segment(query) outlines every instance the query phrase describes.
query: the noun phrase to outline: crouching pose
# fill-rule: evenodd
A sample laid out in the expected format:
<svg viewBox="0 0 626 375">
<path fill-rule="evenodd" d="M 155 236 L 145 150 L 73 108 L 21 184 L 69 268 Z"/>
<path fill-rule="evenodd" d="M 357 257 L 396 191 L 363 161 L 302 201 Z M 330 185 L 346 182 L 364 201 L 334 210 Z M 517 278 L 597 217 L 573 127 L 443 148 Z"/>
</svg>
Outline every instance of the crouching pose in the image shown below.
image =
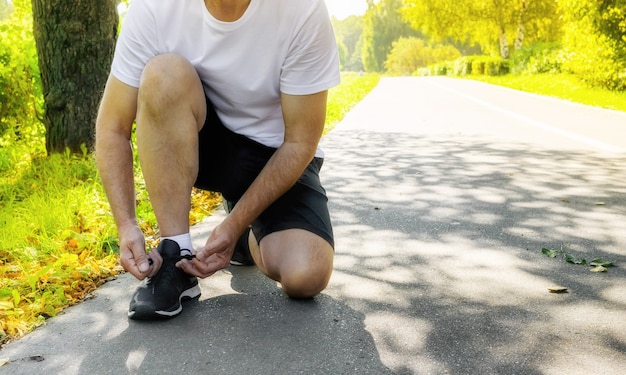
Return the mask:
<svg viewBox="0 0 626 375">
<path fill-rule="evenodd" d="M 338 53 L 324 0 L 133 0 L 124 20 L 109 78 L 103 96 L 96 126 L 96 155 L 99 170 L 119 232 L 121 266 L 140 280 L 146 279 L 135 292 L 130 303 L 129 316 L 135 319 L 155 319 L 175 316 L 182 311 L 181 300 L 200 296 L 197 277 L 205 278 L 230 265 L 254 263 L 262 273 L 279 282 L 287 295 L 294 298 L 310 298 L 325 289 L 332 271 L 334 247 L 326 194 L 318 178 L 324 155 L 318 146 L 325 121 L 327 90 L 339 83 Z M 190 195 L 193 186 L 222 194 L 230 213 L 212 232 L 202 248 L 194 250 L 189 232 Z M 131 136 L 133 121 L 136 125 L 137 150 L 147 189 L 162 237 L 156 250 L 146 253 L 145 239 L 136 219 Z"/>
</svg>

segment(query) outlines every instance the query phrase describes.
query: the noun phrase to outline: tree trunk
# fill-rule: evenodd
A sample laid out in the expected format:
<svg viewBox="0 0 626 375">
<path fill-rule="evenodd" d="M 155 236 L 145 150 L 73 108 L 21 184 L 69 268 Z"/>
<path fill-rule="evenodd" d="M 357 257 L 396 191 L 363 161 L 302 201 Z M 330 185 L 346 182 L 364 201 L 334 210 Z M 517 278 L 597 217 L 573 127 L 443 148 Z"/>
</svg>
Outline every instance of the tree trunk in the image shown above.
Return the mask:
<svg viewBox="0 0 626 375">
<path fill-rule="evenodd" d="M 518 24 L 517 36 L 514 44 L 514 48 L 516 51 L 520 49 L 522 47 L 525 34 L 525 15 L 528 4 L 528 0 L 522 0 L 522 8 L 521 10 L 519 19 Z"/>
<path fill-rule="evenodd" d="M 33 30 L 37 47 L 45 104 L 44 122 L 46 129 L 46 147 L 49 153 L 63 151 L 67 148 L 74 152 L 80 152 L 82 144 L 91 150 L 93 143 L 93 133 L 98 106 L 110 67 L 116 42 L 118 25 L 117 0 L 32 0 L 34 26 Z"/>
<path fill-rule="evenodd" d="M 506 34 L 506 32 L 503 27 L 502 29 L 501 27 L 499 39 L 500 43 L 500 54 L 503 59 L 508 59 L 509 57 L 509 46 Z"/>
</svg>

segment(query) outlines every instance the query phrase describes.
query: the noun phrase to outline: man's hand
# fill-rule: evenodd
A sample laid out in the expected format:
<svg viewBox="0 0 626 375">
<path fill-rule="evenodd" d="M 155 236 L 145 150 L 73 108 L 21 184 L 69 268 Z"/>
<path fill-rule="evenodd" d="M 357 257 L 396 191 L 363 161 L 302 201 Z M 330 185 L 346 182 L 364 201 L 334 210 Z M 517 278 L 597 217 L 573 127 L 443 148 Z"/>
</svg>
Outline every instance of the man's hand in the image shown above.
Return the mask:
<svg viewBox="0 0 626 375">
<path fill-rule="evenodd" d="M 239 235 L 236 229 L 232 229 L 228 224 L 223 223 L 214 228 L 204 247 L 196 252 L 196 257 L 192 260 L 188 260 L 184 259 L 177 263 L 177 266 L 187 273 L 202 278 L 208 277 L 220 270 L 228 267 Z"/>
<path fill-rule="evenodd" d="M 153 277 L 161 267 L 163 261 L 161 255 L 156 251 L 152 251 L 147 254 L 145 250 L 145 238 L 140 228 L 134 225 L 120 231 L 120 263 L 124 269 L 134 275 L 137 279 L 142 280 L 147 277 Z"/>
</svg>

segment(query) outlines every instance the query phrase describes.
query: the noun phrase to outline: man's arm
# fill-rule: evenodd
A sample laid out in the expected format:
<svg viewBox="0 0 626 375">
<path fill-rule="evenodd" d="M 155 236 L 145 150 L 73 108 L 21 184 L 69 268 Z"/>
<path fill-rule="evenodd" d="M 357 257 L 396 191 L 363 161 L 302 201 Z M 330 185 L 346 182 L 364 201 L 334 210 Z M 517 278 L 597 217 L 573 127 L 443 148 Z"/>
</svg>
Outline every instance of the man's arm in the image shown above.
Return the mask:
<svg viewBox="0 0 626 375">
<path fill-rule="evenodd" d="M 145 240 L 143 234 L 138 226 L 135 209 L 135 196 L 133 166 L 133 156 L 131 142 L 132 125 L 136 114 L 138 89 L 125 84 L 110 75 L 106 85 L 100 106 L 96 123 L 96 139 L 95 152 L 99 173 L 111 207 L 120 238 L 120 261 L 123 267 L 140 280 L 150 275 L 152 267 L 149 266 L 145 250 Z"/>
<path fill-rule="evenodd" d="M 280 146 L 225 220 L 215 228 L 205 246 L 198 254 L 194 262 L 183 261 L 179 264 L 187 272 L 200 277 L 207 277 L 215 272 L 228 266 L 237 238 L 251 222 L 255 219 L 270 205 L 295 184 L 315 155 L 324 128 L 326 112 L 327 90 L 311 95 L 293 95 L 281 94 L 281 102 L 285 124 L 284 143 Z"/>
<path fill-rule="evenodd" d="M 327 91 L 311 95 L 299 96 L 281 94 L 281 100 L 285 125 L 285 133 L 284 142 L 278 149 L 230 214 L 227 220 L 232 222 L 236 227 L 242 231 L 271 204 L 295 184 L 315 155 L 324 128 L 326 109 Z"/>
</svg>

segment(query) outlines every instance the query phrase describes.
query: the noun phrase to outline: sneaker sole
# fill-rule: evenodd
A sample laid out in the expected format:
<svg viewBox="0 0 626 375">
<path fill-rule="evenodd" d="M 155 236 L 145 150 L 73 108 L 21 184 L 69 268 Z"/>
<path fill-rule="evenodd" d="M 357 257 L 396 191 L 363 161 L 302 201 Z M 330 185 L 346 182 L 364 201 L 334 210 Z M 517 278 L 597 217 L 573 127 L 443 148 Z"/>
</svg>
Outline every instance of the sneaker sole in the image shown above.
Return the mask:
<svg viewBox="0 0 626 375">
<path fill-rule="evenodd" d="M 230 263 L 231 265 L 236 266 L 252 266 L 256 264 L 253 262 L 242 262 L 234 260 L 231 260 Z"/>
<path fill-rule="evenodd" d="M 150 309 L 142 309 L 140 305 L 135 311 L 129 311 L 127 316 L 131 319 L 140 320 L 152 320 L 173 318 L 182 312 L 182 301 L 198 298 L 200 296 L 201 292 L 199 285 L 195 285 L 195 286 L 183 291 L 179 297 L 178 304 L 172 307 L 174 309 L 166 310 L 159 310 L 155 311 Z"/>
</svg>

